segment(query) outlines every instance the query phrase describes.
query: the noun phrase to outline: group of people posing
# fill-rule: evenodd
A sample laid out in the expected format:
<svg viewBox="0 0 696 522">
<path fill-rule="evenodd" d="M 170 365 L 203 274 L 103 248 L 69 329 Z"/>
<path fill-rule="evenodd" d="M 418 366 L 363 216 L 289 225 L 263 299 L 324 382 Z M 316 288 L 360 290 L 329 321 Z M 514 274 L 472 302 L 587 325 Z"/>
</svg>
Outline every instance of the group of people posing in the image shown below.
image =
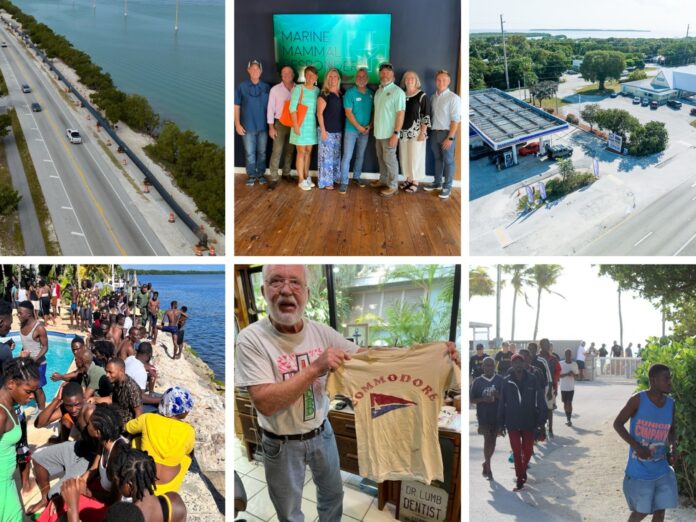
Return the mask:
<svg viewBox="0 0 696 522">
<path fill-rule="evenodd" d="M 454 154 L 456 137 L 461 117 L 461 99 L 449 89 L 451 78 L 449 71 L 440 70 L 435 74 L 436 92 L 430 97 L 421 90 L 421 79 L 415 71 L 409 70 L 404 73 L 399 86 L 395 84 L 392 63 L 382 63 L 379 67 L 380 86 L 374 91 L 368 87 L 368 70 L 360 67 L 355 76 L 355 85 L 343 92 L 341 72 L 335 68 L 327 69 L 321 89 L 317 88 L 318 70 L 312 65 L 304 69 L 304 84 L 295 84 L 295 70 L 288 65 L 281 68 L 281 82 L 273 87 L 261 80 L 262 66 L 258 60 L 251 60 L 247 68 L 249 78 L 238 85 L 235 92 L 235 131 L 243 137 L 246 159 L 247 185 L 267 184 L 272 191 L 280 180 L 279 168 L 282 160 L 282 177 L 290 179 L 293 152 L 296 151 L 296 168 L 299 189 L 310 190 L 316 186 L 309 173 L 312 150 L 318 143 L 318 185 L 320 189 L 333 190 L 336 185 L 340 194 L 347 193 L 351 161 L 353 161 L 352 180 L 358 187 L 366 187 L 369 183 L 361 178 L 365 153 L 370 135 L 374 137 L 380 177 L 368 185 L 380 189 L 380 196 L 391 197 L 400 190 L 414 194 L 425 179 L 426 142 L 429 138 L 435 161 L 434 181 L 423 186 L 426 191 L 438 191 L 439 198 L 447 199 L 450 195 L 455 171 Z M 267 137 L 274 141 L 270 161 L 270 182 L 265 178 Z M 397 158 L 397 145 L 404 180 L 399 184 L 399 162 Z"/>
<path fill-rule="evenodd" d="M 195 440 L 195 429 L 183 420 L 193 408 L 193 399 L 189 391 L 177 385 L 157 394 L 158 372 L 152 360 L 157 331 L 164 328 L 156 323 L 157 310 L 151 309 L 150 323 L 126 325 L 116 303 L 121 301 L 115 293 L 106 293 L 90 316 L 90 333 L 84 338 L 77 336 L 72 339 L 71 348 L 74 358 L 74 370 L 63 374 L 54 371 L 49 378 L 61 384 L 55 396 L 48 404 L 42 388 L 46 385 L 46 358 L 49 348 L 46 326 L 34 317 L 32 302 L 17 302 L 21 350 L 15 357 L 15 344 L 11 339 L 0 344 L 0 522 L 20 522 L 26 514 L 45 522 L 59 520 L 77 521 L 126 520 L 182 521 L 186 519 L 186 508 L 178 492 L 191 463 Z M 44 446 L 32 453 L 27 442 L 27 424 L 40 428 L 57 425 L 57 434 Z M 13 474 L 18 467 L 20 472 L 22 493 L 28 493 L 32 490 L 31 471 L 41 494 L 38 502 L 22 508 Z M 10 302 L 0 300 L 0 337 L 7 337 L 13 321 L 13 308 Z M 171 316 L 167 326 L 178 324 L 180 313 L 174 301 L 165 316 Z M 37 411 L 27 419 L 23 408 L 32 399 L 36 399 Z M 144 284 L 138 292 L 153 298 Z M 175 343 L 179 332 L 167 328 Z M 60 479 L 51 487 L 52 479 Z"/>
</svg>

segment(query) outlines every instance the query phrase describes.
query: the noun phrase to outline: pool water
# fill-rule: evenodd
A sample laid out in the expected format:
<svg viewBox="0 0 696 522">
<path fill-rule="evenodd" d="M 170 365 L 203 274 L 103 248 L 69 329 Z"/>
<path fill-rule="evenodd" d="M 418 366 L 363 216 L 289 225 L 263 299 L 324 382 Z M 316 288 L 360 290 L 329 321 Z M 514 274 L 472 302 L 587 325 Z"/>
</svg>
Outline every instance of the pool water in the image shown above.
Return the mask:
<svg viewBox="0 0 696 522">
<path fill-rule="evenodd" d="M 62 381 L 55 382 L 50 379 L 50 375 L 54 372 L 66 373 L 68 369 L 73 361 L 73 355 L 70 346 L 71 341 L 74 336 L 72 333 L 67 337 L 49 332 L 48 338 L 47 367 L 46 375 L 47 383 L 44 387 L 44 392 L 46 396 L 46 403 L 49 403 L 55 395 Z M 16 357 L 20 352 L 22 348 L 22 343 L 18 332 L 10 332 L 8 338 L 12 339 L 15 343 L 13 353 Z M 34 401 L 30 401 L 29 405 L 34 405 Z"/>
</svg>

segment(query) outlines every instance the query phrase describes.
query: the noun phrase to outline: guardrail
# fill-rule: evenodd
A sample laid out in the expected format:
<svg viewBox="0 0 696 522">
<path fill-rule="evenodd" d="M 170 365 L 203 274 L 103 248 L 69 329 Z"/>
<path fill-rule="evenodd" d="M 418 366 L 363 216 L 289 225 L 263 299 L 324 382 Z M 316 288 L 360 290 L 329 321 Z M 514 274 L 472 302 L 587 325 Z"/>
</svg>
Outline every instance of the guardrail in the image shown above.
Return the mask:
<svg viewBox="0 0 696 522">
<path fill-rule="evenodd" d="M 207 244 L 207 235 L 204 231 L 203 226 L 195 222 L 187 212 L 175 201 L 170 192 L 168 192 L 154 175 L 128 146 L 117 134 L 110 124 L 70 82 L 53 64 L 42 50 L 35 46 L 24 32 L 10 26 L 20 35 L 27 46 L 34 50 L 51 71 L 64 83 L 69 90 L 80 102 L 82 107 L 88 110 L 99 124 L 144 175 L 146 179 L 158 192 L 176 214 L 196 236 L 203 245 Z"/>
</svg>

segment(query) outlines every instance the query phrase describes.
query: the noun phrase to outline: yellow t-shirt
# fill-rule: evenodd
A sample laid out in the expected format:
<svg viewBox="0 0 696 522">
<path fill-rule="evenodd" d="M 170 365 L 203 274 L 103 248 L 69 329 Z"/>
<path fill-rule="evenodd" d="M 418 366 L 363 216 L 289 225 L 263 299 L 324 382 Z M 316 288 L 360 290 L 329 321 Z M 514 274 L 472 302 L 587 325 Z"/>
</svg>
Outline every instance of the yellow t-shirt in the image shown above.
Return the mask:
<svg viewBox="0 0 696 522">
<path fill-rule="evenodd" d="M 190 424 L 154 413 L 146 413 L 128 422 L 125 427 L 126 431 L 132 435 L 142 434 L 141 450 L 146 451 L 158 463 L 167 466 L 177 466 L 193 451 L 195 442 L 195 430 Z"/>
<path fill-rule="evenodd" d="M 458 386 L 461 380 L 459 368 L 452 362 L 443 343 L 420 344 L 407 349 L 373 350 L 356 354 L 328 377 L 327 387 L 331 396 L 338 394 L 349 396 L 352 400 L 355 413 L 359 468 L 360 475 L 377 481 L 411 479 L 429 484 L 432 480 L 443 480 L 443 463 L 439 444 L 437 420 L 445 390 L 454 385 Z"/>
</svg>

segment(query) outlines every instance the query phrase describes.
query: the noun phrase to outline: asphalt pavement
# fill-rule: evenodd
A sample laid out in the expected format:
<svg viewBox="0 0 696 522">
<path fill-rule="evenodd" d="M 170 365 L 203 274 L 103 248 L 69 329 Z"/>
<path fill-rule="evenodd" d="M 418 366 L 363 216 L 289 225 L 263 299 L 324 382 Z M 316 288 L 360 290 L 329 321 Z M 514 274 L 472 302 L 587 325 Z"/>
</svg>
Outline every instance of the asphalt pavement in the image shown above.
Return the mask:
<svg viewBox="0 0 696 522">
<path fill-rule="evenodd" d="M 15 107 L 32 157 L 63 255 L 168 255 L 167 251 L 138 209 L 138 204 L 131 199 L 123 186 L 128 182 L 92 136 L 89 129 L 81 128 L 77 123 L 79 114 L 72 97 L 58 92 L 58 84 L 51 79 L 35 58 L 6 27 L 0 25 L 0 36 L 9 46 L 0 50 L 0 66 L 9 90 L 9 103 Z M 78 128 L 83 138 L 83 144 L 70 144 L 65 133 L 67 128 Z M 40 112 L 31 112 L 30 104 L 37 101 L 44 109 Z M 32 93 L 23 93 L 20 86 L 25 83 L 31 86 Z"/>
</svg>

